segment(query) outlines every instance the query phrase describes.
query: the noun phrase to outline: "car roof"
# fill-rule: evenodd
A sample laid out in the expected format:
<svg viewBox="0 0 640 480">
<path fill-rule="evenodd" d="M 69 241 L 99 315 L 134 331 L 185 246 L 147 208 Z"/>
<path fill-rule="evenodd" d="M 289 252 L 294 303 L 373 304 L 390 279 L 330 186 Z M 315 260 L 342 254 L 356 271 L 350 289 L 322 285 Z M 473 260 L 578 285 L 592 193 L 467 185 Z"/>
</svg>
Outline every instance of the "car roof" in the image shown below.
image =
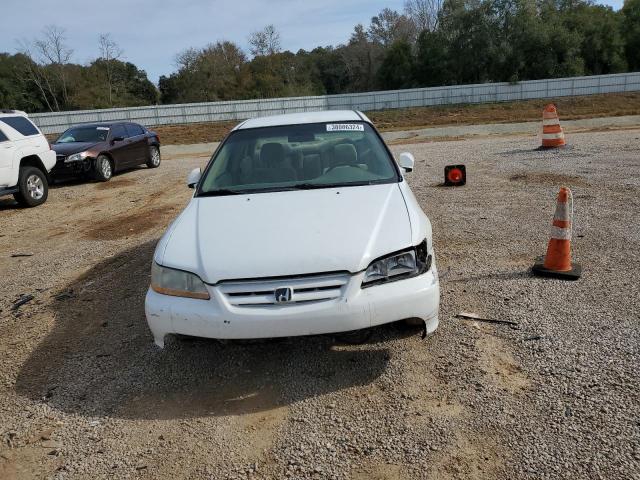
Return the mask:
<svg viewBox="0 0 640 480">
<path fill-rule="evenodd" d="M 0 117 L 9 117 L 22 116 L 27 117 L 27 115 L 24 111 L 5 109 L 0 109 Z"/>
<path fill-rule="evenodd" d="M 69 127 L 70 128 L 86 127 L 90 128 L 97 127 L 110 127 L 117 124 L 124 123 L 128 123 L 119 121 L 117 122 L 110 122 L 90 123 L 86 123 L 76 124 Z"/>
<path fill-rule="evenodd" d="M 249 119 L 235 127 L 234 130 L 290 125 L 316 123 L 339 122 L 362 121 L 372 123 L 365 115 L 360 112 L 349 110 L 331 110 L 329 111 L 323 111 L 286 114 Z"/>
</svg>

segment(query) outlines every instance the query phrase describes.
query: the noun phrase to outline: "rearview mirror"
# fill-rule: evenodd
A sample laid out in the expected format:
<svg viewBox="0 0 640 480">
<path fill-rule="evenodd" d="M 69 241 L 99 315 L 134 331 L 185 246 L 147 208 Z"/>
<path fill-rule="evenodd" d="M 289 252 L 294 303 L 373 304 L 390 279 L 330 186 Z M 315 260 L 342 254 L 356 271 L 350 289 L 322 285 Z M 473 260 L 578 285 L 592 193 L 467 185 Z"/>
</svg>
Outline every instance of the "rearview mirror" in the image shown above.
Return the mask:
<svg viewBox="0 0 640 480">
<path fill-rule="evenodd" d="M 402 152 L 399 156 L 398 164 L 407 173 L 412 171 L 414 167 L 415 161 L 414 157 L 411 153 L 407 152 Z"/>
<path fill-rule="evenodd" d="M 189 188 L 193 188 L 197 185 L 200 180 L 201 176 L 201 170 L 200 168 L 196 168 L 189 173 L 187 181 L 187 184 Z"/>
</svg>

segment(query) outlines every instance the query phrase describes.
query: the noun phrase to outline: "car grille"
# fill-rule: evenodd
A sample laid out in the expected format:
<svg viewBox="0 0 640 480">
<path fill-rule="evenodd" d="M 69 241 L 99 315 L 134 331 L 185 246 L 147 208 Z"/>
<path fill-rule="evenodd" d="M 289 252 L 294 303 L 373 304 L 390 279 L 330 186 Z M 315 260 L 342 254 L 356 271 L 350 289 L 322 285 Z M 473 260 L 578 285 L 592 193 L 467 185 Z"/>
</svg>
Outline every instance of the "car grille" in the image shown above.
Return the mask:
<svg viewBox="0 0 640 480">
<path fill-rule="evenodd" d="M 330 274 L 270 279 L 262 279 L 224 282 L 219 285 L 220 291 L 231 305 L 238 307 L 280 307 L 335 300 L 342 297 L 349 280 L 349 275 L 345 273 Z M 290 288 L 292 293 L 290 301 L 281 303 L 276 301 L 275 290 L 282 288 Z"/>
</svg>

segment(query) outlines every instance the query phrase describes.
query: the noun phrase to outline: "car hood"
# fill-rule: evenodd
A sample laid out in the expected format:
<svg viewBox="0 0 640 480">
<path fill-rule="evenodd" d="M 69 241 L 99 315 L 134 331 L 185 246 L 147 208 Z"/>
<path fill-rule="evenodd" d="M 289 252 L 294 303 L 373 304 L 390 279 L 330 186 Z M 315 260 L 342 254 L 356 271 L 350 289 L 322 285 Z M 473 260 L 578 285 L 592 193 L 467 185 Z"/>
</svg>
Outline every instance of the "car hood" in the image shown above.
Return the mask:
<svg viewBox="0 0 640 480">
<path fill-rule="evenodd" d="M 57 154 L 66 155 L 70 155 L 72 154 L 86 151 L 96 146 L 98 144 L 94 142 L 73 142 L 71 143 L 52 144 L 52 148 Z"/>
<path fill-rule="evenodd" d="M 225 280 L 296 275 L 338 271 L 356 272 L 365 269 L 374 258 L 411 246 L 411 227 L 405 201 L 397 183 L 379 185 L 266 193 L 260 194 L 194 198 L 166 233 L 156 251 L 155 261 L 162 265 L 196 273 L 207 283 L 213 284 Z"/>
</svg>

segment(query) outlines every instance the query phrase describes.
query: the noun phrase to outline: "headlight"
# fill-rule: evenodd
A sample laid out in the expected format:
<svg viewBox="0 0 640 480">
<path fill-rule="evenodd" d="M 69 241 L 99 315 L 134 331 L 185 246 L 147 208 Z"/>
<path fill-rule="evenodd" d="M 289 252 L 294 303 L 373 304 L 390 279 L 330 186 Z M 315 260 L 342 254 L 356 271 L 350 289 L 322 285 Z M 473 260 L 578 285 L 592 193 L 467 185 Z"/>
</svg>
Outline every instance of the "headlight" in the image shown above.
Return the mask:
<svg viewBox="0 0 640 480">
<path fill-rule="evenodd" d="M 192 298 L 208 300 L 210 297 L 205 285 L 197 275 L 184 271 L 163 267 L 154 262 L 152 264 L 151 287 L 155 292 L 166 295 Z"/>
<path fill-rule="evenodd" d="M 66 162 L 71 162 L 80 161 L 84 160 L 87 156 L 87 152 L 81 152 L 69 156 L 65 161 Z"/>
<path fill-rule="evenodd" d="M 365 272 L 364 278 L 362 284 L 362 288 L 415 276 L 424 273 L 430 269 L 432 258 L 428 253 L 428 248 L 426 238 L 421 244 L 414 248 L 385 257 L 371 263 Z"/>
</svg>

